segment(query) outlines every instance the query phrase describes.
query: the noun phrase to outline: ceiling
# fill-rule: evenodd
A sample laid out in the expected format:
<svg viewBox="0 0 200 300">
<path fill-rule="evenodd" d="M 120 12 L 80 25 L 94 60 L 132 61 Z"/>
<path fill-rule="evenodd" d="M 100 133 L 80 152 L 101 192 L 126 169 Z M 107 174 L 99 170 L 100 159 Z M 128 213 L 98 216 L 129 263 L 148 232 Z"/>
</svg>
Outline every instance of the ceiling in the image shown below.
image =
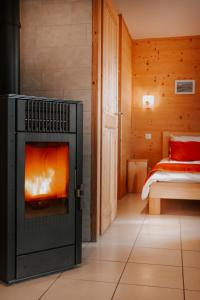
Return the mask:
<svg viewBox="0 0 200 300">
<path fill-rule="evenodd" d="M 118 13 L 122 14 L 128 27 L 129 31 L 133 39 L 151 38 L 166 37 L 183 36 L 200 35 L 200 0 L 113 0 L 114 5 L 117 9 Z"/>
</svg>

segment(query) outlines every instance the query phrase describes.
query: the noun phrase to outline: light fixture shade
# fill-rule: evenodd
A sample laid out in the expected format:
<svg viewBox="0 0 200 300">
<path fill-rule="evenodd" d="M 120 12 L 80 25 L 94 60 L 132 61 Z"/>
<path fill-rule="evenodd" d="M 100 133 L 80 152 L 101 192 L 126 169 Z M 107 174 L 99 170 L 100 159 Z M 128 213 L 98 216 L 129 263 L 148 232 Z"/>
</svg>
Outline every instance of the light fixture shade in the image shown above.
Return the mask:
<svg viewBox="0 0 200 300">
<path fill-rule="evenodd" d="M 143 107 L 146 108 L 153 108 L 154 104 L 154 96 L 152 95 L 144 95 L 143 98 Z"/>
</svg>

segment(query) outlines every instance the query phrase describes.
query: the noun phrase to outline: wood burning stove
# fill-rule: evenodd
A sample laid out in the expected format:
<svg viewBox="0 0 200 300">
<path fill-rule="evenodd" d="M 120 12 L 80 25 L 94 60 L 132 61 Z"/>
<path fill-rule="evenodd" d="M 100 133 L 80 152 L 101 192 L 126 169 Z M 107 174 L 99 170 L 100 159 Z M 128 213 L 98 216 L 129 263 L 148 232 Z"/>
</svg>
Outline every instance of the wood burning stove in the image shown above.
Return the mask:
<svg viewBox="0 0 200 300">
<path fill-rule="evenodd" d="M 1 139 L 0 158 L 1 167 L 0 172 L 1 199 L 0 204 L 0 279 L 9 283 L 40 275 L 67 269 L 81 262 L 81 217 L 80 192 L 82 181 L 82 106 L 81 102 L 17 95 L 0 96 L 1 105 L 0 116 L 0 135 Z"/>
</svg>

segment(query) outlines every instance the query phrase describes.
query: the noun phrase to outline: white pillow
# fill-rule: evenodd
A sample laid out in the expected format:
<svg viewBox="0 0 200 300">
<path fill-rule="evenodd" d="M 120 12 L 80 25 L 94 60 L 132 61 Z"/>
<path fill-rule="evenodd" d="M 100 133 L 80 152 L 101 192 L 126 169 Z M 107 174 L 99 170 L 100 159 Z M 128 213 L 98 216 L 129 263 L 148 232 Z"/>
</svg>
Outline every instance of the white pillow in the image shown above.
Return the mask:
<svg viewBox="0 0 200 300">
<path fill-rule="evenodd" d="M 171 141 L 176 141 L 187 142 L 192 141 L 196 142 L 200 142 L 200 136 L 177 136 L 171 135 L 170 138 Z"/>
</svg>

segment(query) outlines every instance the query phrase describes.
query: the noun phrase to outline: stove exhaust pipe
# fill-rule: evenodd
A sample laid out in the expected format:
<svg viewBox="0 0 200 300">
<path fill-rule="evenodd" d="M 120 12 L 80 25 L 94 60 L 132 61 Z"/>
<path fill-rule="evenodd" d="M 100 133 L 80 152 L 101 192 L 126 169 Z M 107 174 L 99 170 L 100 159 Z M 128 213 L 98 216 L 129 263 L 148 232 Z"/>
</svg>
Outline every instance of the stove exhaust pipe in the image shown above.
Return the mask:
<svg viewBox="0 0 200 300">
<path fill-rule="evenodd" d="M 20 78 L 19 74 L 20 66 L 19 68 L 20 60 L 20 56 L 19 58 L 20 52 L 20 7 L 19 0 L 0 0 L 0 42 L 1 40 L 0 49 L 0 94 L 19 94 Z"/>
</svg>

